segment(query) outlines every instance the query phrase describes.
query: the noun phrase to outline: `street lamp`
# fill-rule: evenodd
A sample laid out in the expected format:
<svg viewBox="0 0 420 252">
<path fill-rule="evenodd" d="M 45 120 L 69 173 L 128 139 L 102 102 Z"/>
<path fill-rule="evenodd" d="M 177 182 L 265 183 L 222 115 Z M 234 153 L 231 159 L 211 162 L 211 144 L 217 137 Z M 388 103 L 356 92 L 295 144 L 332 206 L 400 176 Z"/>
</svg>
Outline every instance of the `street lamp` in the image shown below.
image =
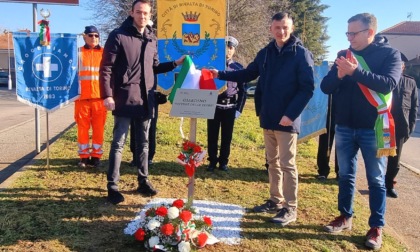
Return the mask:
<svg viewBox="0 0 420 252">
<path fill-rule="evenodd" d="M 10 64 L 10 52 L 9 37 L 10 31 L 6 30 L 4 30 L 4 32 L 7 36 L 8 52 L 8 89 L 11 90 L 12 90 L 12 84 Z"/>
</svg>

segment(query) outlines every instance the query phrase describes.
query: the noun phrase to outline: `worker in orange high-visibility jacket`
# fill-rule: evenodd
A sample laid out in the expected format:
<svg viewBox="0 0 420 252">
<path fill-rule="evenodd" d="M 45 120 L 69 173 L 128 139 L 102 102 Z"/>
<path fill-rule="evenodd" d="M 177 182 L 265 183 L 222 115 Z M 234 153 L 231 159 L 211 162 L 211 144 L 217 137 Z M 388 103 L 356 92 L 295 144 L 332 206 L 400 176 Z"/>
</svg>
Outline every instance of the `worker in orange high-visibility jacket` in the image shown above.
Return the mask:
<svg viewBox="0 0 420 252">
<path fill-rule="evenodd" d="M 78 131 L 78 153 L 80 158 L 79 167 L 85 167 L 89 165 L 98 167 L 100 163 L 100 159 L 103 153 L 104 127 L 106 120 L 107 111 L 100 96 L 99 79 L 99 70 L 103 49 L 99 44 L 99 32 L 95 26 L 86 26 L 83 36 L 85 42 L 84 46 L 80 48 L 79 57 L 79 87 L 80 97 L 75 103 L 75 119 Z M 92 128 L 92 144 L 90 145 L 90 141 L 89 131 L 91 126 Z"/>
</svg>

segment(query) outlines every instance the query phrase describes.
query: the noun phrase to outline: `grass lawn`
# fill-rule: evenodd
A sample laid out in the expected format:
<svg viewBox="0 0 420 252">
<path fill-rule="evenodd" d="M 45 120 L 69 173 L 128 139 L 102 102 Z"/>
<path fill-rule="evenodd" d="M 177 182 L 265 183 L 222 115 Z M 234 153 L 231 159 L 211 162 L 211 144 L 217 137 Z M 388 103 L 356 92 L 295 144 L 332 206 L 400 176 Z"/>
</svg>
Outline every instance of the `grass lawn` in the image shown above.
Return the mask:
<svg viewBox="0 0 420 252">
<path fill-rule="evenodd" d="M 123 230 L 149 199 L 134 193 L 137 186 L 135 168 L 129 166 L 131 154 L 127 143 L 124 153 L 119 186 L 126 200 L 118 206 L 107 203 L 106 174 L 108 163 L 108 154 L 112 132 L 113 118 L 109 113 L 105 136 L 105 151 L 101 167 L 97 168 L 82 169 L 77 167 L 78 160 L 76 138 L 76 128 L 72 128 L 50 147 L 50 168 L 46 168 L 46 153 L 40 154 L 36 159 L 8 189 L 0 192 L 0 251 L 142 251 L 143 246 L 132 237 L 123 234 Z M 298 221 L 283 228 L 268 221 L 274 215 L 247 212 L 241 222 L 242 234 L 242 241 L 240 245 L 231 246 L 221 243 L 206 247 L 200 251 L 364 251 L 364 237 L 368 229 L 367 221 L 369 214 L 369 209 L 364 199 L 358 193 L 355 198 L 355 214 L 352 231 L 334 235 L 323 232 L 322 227 L 337 215 L 337 184 L 335 180 L 320 182 L 315 179 L 317 142 L 313 139 L 298 145 L 299 195 Z M 255 115 L 253 99 L 248 99 L 244 112 L 236 122 L 229 165 L 231 171 L 210 173 L 205 170 L 205 164 L 196 171 L 195 200 L 208 200 L 240 205 L 246 208 L 251 208 L 268 198 L 268 178 L 264 166 L 264 148 L 262 131 Z M 179 131 L 180 119 L 169 117 L 170 104 L 160 106 L 157 137 L 157 152 L 153 165 L 150 169 L 150 179 L 159 191 L 158 198 L 186 198 L 188 180 L 181 165 L 177 164 L 175 160 L 179 153 L 182 141 Z M 407 250 L 400 242 L 385 232 L 382 251 L 403 251 Z M 206 149 L 206 121 L 199 118 L 197 128 L 197 142 Z M 189 120 L 185 119 L 182 128 L 188 137 Z"/>
</svg>

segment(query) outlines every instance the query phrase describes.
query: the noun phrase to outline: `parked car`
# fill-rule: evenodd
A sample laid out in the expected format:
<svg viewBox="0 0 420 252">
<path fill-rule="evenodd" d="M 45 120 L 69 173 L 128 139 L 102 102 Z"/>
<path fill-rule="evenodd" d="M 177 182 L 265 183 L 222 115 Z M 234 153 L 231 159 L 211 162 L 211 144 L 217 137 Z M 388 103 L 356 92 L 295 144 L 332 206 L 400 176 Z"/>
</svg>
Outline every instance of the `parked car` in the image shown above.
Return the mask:
<svg viewBox="0 0 420 252">
<path fill-rule="evenodd" d="M 247 95 L 250 96 L 254 96 L 255 94 L 255 92 L 256 86 L 253 86 L 249 87 L 246 91 Z"/>
<path fill-rule="evenodd" d="M 0 85 L 8 85 L 8 72 L 2 71 L 0 71 Z"/>
</svg>

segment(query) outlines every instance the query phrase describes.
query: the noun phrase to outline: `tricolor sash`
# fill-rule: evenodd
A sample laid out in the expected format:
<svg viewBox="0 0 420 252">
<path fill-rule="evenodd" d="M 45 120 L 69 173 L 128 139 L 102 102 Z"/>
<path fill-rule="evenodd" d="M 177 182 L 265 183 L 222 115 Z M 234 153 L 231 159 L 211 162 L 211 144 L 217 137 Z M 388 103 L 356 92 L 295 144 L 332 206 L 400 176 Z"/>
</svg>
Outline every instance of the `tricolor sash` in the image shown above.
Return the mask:
<svg viewBox="0 0 420 252">
<path fill-rule="evenodd" d="M 368 88 L 363 84 L 358 82 L 359 87 L 370 104 L 376 108 L 378 112 L 378 116 L 376 120 L 374 128 L 376 137 L 377 145 L 377 157 L 388 156 L 396 156 L 395 126 L 394 120 L 390 111 L 391 107 L 392 97 L 392 92 L 385 95 L 374 91 Z M 359 63 L 364 70 L 370 71 L 370 69 L 363 57 L 359 55 L 353 53 L 347 49 L 346 58 L 352 61 L 355 57 Z"/>
</svg>

